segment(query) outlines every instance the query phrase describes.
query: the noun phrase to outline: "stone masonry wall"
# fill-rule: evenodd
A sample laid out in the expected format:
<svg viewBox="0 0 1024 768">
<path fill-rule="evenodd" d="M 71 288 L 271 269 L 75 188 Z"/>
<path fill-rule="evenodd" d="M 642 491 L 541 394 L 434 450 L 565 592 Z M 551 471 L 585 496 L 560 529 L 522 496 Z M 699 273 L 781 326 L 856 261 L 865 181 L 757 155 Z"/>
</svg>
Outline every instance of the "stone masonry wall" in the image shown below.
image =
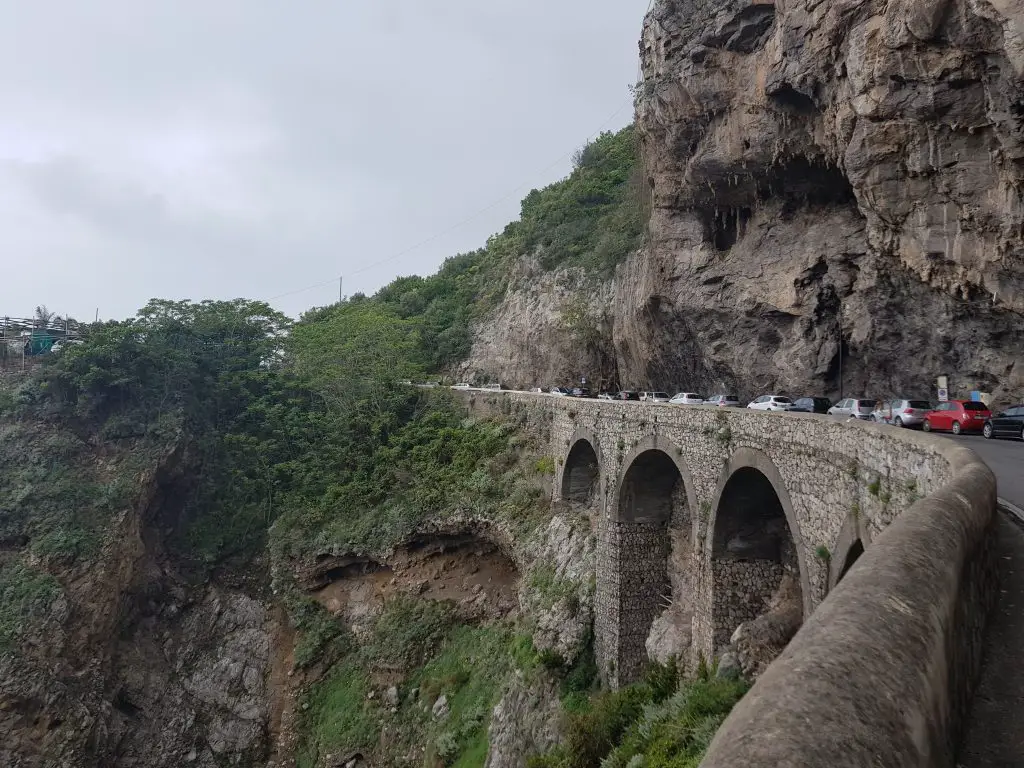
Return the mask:
<svg viewBox="0 0 1024 768">
<path fill-rule="evenodd" d="M 602 661 L 601 671 L 612 686 L 635 680 L 643 668 L 646 658 L 645 643 L 653 621 L 669 603 L 670 589 L 667 571 L 669 541 L 666 525 L 607 522 L 599 539 L 599 553 L 597 607 L 595 618 L 595 632 L 600 641 L 597 658 Z"/>
<path fill-rule="evenodd" d="M 712 562 L 712 573 L 715 589 L 712 595 L 713 604 L 711 620 L 715 651 L 729 644 L 731 635 L 741 623 L 754 620 L 767 611 L 771 598 L 781 582 L 784 570 L 781 563 L 765 560 L 738 561 L 715 558 Z"/>
</svg>

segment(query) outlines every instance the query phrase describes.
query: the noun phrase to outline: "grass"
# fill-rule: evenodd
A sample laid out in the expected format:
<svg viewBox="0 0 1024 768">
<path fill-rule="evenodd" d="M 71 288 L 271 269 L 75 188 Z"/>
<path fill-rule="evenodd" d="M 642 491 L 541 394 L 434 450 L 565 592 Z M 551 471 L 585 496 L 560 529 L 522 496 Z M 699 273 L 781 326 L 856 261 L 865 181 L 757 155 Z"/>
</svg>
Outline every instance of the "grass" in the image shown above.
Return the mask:
<svg viewBox="0 0 1024 768">
<path fill-rule="evenodd" d="M 62 590 L 59 583 L 49 574 L 19 562 L 0 564 L 0 653 L 13 651 L 31 620 L 42 616 Z"/>
<path fill-rule="evenodd" d="M 571 713 L 563 745 L 544 755 L 533 757 L 529 762 L 530 768 L 624 768 L 641 765 L 647 768 L 696 768 L 720 724 L 750 686 L 746 681 L 717 679 L 707 667 L 698 679 L 679 685 L 675 667 L 653 665 L 644 682 L 624 687 L 617 691 L 598 694 L 582 709 Z"/>
<path fill-rule="evenodd" d="M 377 740 L 379 716 L 377 702 L 366 698 L 371 687 L 367 672 L 353 659 L 339 664 L 313 688 L 302 703 L 309 715 L 303 719 L 306 741 L 299 751 L 298 765 L 317 765 L 320 756 L 340 749 L 371 750 Z"/>
<path fill-rule="evenodd" d="M 390 602 L 376 624 L 369 642 L 363 648 L 350 651 L 309 693 L 304 703 L 308 704 L 300 724 L 299 766 L 315 766 L 326 755 L 363 749 L 381 764 L 395 764 L 403 756 L 424 746 L 426 763 L 479 768 L 487 756 L 490 715 L 510 674 L 521 664 L 535 668 L 537 663 L 531 640 L 504 626 L 476 627 L 455 622 L 450 604 L 407 598 Z M 373 681 L 381 673 L 400 676 L 397 712 L 391 712 Z M 449 715 L 435 720 L 430 710 L 441 694 L 447 698 Z"/>
<path fill-rule="evenodd" d="M 529 586 L 537 598 L 537 606 L 543 610 L 549 609 L 562 599 L 570 599 L 570 611 L 574 610 L 571 601 L 575 600 L 578 609 L 578 592 L 579 586 L 573 581 L 559 577 L 554 567 L 542 562 L 533 568 L 529 577 Z"/>
</svg>

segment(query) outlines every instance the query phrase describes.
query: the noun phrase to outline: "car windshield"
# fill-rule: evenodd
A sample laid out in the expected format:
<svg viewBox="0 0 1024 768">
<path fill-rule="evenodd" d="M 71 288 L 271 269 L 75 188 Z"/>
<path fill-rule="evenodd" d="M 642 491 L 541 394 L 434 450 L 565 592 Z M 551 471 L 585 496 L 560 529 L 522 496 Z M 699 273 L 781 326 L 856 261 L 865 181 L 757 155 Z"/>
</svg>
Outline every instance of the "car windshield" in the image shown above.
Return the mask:
<svg viewBox="0 0 1024 768">
<path fill-rule="evenodd" d="M 931 409 L 931 405 L 928 401 L 913 400 L 908 402 L 908 407 L 912 409 L 918 409 L 927 410 Z"/>
<path fill-rule="evenodd" d="M 658 398 L 669 398 L 668 394 L 664 392 L 654 392 L 651 396 Z"/>
<path fill-rule="evenodd" d="M 780 396 L 779 397 L 775 397 L 772 399 L 776 402 L 781 403 L 791 403 L 791 401 L 788 397 L 784 397 Z"/>
<path fill-rule="evenodd" d="M 988 410 L 987 406 L 984 403 L 971 401 L 963 403 L 964 410 L 971 411 L 984 411 Z"/>
</svg>

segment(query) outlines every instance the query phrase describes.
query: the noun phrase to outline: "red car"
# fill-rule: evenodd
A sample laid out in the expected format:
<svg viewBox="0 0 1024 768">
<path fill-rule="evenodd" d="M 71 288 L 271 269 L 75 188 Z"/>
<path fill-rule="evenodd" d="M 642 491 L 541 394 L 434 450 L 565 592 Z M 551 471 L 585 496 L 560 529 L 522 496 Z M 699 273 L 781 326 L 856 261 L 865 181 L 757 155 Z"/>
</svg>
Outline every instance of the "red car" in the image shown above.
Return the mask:
<svg viewBox="0 0 1024 768">
<path fill-rule="evenodd" d="M 922 427 L 924 431 L 950 431 L 957 435 L 963 432 L 981 432 L 987 420 L 991 418 L 991 413 L 988 407 L 982 402 L 970 401 L 949 401 L 941 403 L 933 410 L 926 414 Z"/>
</svg>

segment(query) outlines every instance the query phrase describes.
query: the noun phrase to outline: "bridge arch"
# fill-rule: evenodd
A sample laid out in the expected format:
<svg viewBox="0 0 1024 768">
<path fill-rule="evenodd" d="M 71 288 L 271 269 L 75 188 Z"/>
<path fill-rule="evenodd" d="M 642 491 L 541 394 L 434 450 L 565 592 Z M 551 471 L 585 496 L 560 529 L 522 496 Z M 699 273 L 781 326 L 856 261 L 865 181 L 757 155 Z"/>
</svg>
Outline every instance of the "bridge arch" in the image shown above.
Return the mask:
<svg viewBox="0 0 1024 768">
<path fill-rule="evenodd" d="M 569 448 L 562 466 L 557 486 L 558 496 L 561 500 L 586 503 L 602 496 L 603 490 L 601 480 L 601 450 L 599 441 L 593 433 L 587 430 L 576 430 L 569 442 Z"/>
<path fill-rule="evenodd" d="M 870 533 L 861 516 L 856 513 L 851 513 L 844 522 L 831 553 L 829 580 L 829 590 L 834 589 L 861 555 L 865 552 L 866 547 L 870 542 Z"/>
<path fill-rule="evenodd" d="M 685 630 L 688 635 L 692 612 L 692 587 L 683 581 L 691 569 L 669 566 L 670 559 L 687 558 L 692 554 L 695 503 L 692 476 L 675 445 L 651 435 L 636 445 L 623 461 L 608 511 L 608 533 L 602 537 L 601 563 L 615 575 L 599 580 L 599 588 L 612 608 L 611 627 L 599 628 L 599 655 L 606 664 L 604 671 L 614 685 L 626 684 L 638 679 L 648 655 L 648 640 L 657 621 L 661 645 L 675 650 Z"/>
<path fill-rule="evenodd" d="M 745 447 L 737 449 L 728 460 L 718 483 L 707 532 L 707 550 L 710 554 L 710 610 L 712 653 L 729 644 L 736 629 L 742 624 L 761 620 L 763 630 L 780 652 L 812 609 L 812 595 L 801 533 L 793 506 L 781 474 L 769 457 L 761 451 Z"/>
</svg>

